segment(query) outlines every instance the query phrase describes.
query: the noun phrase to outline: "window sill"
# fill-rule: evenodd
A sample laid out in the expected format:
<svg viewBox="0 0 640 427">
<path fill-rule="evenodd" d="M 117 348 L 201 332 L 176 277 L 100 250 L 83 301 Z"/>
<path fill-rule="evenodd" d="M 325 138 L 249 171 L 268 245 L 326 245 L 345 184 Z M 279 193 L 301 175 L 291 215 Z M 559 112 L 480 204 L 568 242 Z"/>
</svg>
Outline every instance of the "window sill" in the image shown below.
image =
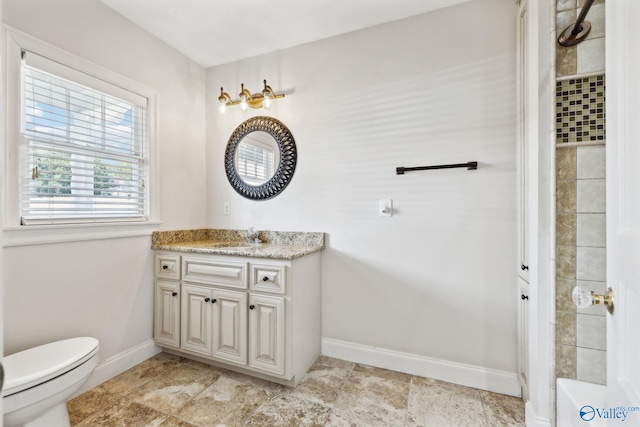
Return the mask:
<svg viewBox="0 0 640 427">
<path fill-rule="evenodd" d="M 2 235 L 2 247 L 10 247 L 62 243 L 121 238 L 144 236 L 151 236 L 152 232 L 158 230 L 160 222 L 132 222 L 128 223 L 83 224 L 48 225 L 36 226 L 4 227 Z"/>
</svg>

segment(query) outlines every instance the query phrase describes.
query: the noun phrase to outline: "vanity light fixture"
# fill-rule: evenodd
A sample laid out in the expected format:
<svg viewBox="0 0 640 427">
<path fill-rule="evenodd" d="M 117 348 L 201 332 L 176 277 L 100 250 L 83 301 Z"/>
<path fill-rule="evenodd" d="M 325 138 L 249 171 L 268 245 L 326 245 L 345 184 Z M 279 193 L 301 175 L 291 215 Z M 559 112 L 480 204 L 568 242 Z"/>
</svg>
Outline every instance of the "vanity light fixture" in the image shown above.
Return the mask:
<svg viewBox="0 0 640 427">
<path fill-rule="evenodd" d="M 225 92 L 221 86 L 221 93 L 217 100 L 220 102 L 220 112 L 225 112 L 227 106 L 236 105 L 240 105 L 243 110 L 245 110 L 249 107 L 256 109 L 264 107 L 268 109 L 271 105 L 273 99 L 283 98 L 285 94 L 276 94 L 268 84 L 266 80 L 264 80 L 264 89 L 260 92 L 253 94 L 241 84 L 241 91 L 238 96 L 240 98 L 236 100 L 232 100 L 229 94 Z"/>
</svg>

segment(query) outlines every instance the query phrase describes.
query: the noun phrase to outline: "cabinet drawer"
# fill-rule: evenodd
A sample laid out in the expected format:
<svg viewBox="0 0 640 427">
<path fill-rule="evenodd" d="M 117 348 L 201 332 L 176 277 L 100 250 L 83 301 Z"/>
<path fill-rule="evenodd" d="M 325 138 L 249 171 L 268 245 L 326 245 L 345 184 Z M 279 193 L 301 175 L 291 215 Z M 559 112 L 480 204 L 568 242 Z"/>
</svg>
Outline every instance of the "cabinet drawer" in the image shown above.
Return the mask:
<svg viewBox="0 0 640 427">
<path fill-rule="evenodd" d="M 217 285 L 243 289 L 247 289 L 246 280 L 248 263 L 237 263 L 229 261 L 223 261 L 204 258 L 190 257 L 183 257 L 182 264 L 182 278 L 187 281 Z"/>
<path fill-rule="evenodd" d="M 159 278 L 163 278 L 179 280 L 180 278 L 180 256 L 171 254 L 157 254 L 155 258 L 155 276 Z"/>
<path fill-rule="evenodd" d="M 279 294 L 284 294 L 286 291 L 286 279 L 285 275 L 286 270 L 286 266 L 282 265 L 256 264 L 252 263 L 250 269 L 251 269 L 250 280 L 250 290 Z"/>
</svg>

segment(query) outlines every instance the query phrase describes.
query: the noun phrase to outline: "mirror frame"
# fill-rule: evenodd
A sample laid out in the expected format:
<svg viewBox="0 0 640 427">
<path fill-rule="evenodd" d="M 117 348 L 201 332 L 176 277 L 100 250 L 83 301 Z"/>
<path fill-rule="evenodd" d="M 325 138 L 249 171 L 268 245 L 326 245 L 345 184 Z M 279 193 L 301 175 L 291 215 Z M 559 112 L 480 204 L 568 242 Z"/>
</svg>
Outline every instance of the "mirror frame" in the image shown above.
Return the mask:
<svg viewBox="0 0 640 427">
<path fill-rule="evenodd" d="M 227 177 L 233 189 L 243 197 L 254 200 L 265 200 L 274 197 L 282 192 L 290 182 L 295 171 L 297 160 L 297 151 L 295 141 L 289 129 L 281 122 L 275 118 L 264 116 L 257 116 L 249 119 L 240 124 L 231 135 L 226 147 L 224 164 Z M 255 131 L 265 131 L 273 137 L 278 147 L 280 154 L 280 161 L 277 169 L 272 177 L 264 183 L 257 186 L 249 185 L 242 180 L 235 167 L 235 156 L 238 145 L 246 135 Z"/>
</svg>

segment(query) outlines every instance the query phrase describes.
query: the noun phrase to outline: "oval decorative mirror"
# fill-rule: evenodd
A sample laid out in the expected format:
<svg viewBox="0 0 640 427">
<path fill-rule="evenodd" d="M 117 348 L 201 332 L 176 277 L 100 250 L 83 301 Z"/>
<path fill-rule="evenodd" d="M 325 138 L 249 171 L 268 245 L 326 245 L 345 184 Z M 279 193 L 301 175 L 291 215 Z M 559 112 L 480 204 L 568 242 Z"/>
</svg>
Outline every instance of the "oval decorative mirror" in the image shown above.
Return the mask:
<svg viewBox="0 0 640 427">
<path fill-rule="evenodd" d="M 274 197 L 284 190 L 289 183 L 295 170 L 297 158 L 297 152 L 294 139 L 288 128 L 280 121 L 271 117 L 259 116 L 248 119 L 239 125 L 234 131 L 227 144 L 225 155 L 225 169 L 227 177 L 234 190 L 244 197 L 255 200 L 262 200 Z"/>
</svg>

